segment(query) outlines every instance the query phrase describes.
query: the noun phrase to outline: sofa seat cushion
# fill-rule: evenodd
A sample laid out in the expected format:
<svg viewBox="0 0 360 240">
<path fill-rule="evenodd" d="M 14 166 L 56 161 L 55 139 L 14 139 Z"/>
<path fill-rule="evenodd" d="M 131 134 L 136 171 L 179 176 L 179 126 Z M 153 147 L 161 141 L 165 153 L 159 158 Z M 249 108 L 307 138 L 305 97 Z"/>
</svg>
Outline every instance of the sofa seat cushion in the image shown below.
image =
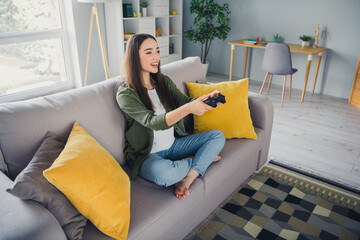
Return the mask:
<svg viewBox="0 0 360 240">
<path fill-rule="evenodd" d="M 231 176 L 238 173 L 239 177 L 243 179 L 242 182 L 248 178 L 257 168 L 257 165 L 262 143 L 264 136 L 264 130 L 255 127 L 255 131 L 258 137 L 258 140 L 248 139 L 233 139 L 227 140 L 224 147 L 220 153 L 222 159 L 218 162 L 211 164 L 205 173 L 203 178 L 205 185 L 205 191 L 206 196 L 214 191 L 218 191 L 220 195 L 225 195 L 221 192 L 222 190 L 222 184 Z"/>
<path fill-rule="evenodd" d="M 135 240 L 141 240 L 143 239 L 152 240 L 164 239 L 164 233 L 167 229 L 176 228 L 176 224 L 183 219 L 189 219 L 184 216 L 191 214 L 197 214 L 193 207 L 202 203 L 204 196 L 204 184 L 201 178 L 196 179 L 191 187 L 190 194 L 186 199 L 182 200 L 175 197 L 173 187 L 160 187 L 140 177 L 138 177 L 131 181 L 131 208 L 130 227 L 128 235 L 128 239 Z M 84 230 L 83 240 L 108 240 L 112 238 L 103 234 L 95 228 L 89 221 Z M 128 168 L 126 172 L 131 172 Z M 199 223 L 196 223 L 191 229 Z M 188 224 L 192 224 L 190 220 Z M 178 229 L 176 231 L 182 231 Z"/>
<path fill-rule="evenodd" d="M 176 223 L 182 220 L 184 216 L 190 213 L 195 214 L 194 207 L 202 202 L 204 197 L 204 184 L 201 178 L 196 179 L 192 185 L 190 190 L 190 194 L 186 199 L 182 200 L 175 197 L 173 187 L 160 187 L 142 178 L 138 177 L 132 182 L 131 193 L 132 198 L 131 207 L 131 217 L 129 235 L 129 239 L 161 239 L 164 228 L 176 228 Z"/>
<path fill-rule="evenodd" d="M 113 238 L 103 233 L 94 226 L 91 222 L 92 221 L 88 221 L 86 226 L 85 227 L 83 236 L 83 240 L 115 240 L 115 238 Z"/>
<path fill-rule="evenodd" d="M 94 84 L 87 87 L 72 90 L 52 95 L 19 102 L 0 104 L 0 111 L 1 118 L 0 125 L 0 148 L 6 164 L 9 171 L 8 175 L 13 180 L 28 164 L 39 147 L 42 139 L 46 132 L 51 131 L 58 135 L 62 141 L 66 140 L 72 128 L 73 123 L 76 121 L 89 130 L 89 133 L 97 139 L 101 145 L 109 151 L 119 163 L 124 163 L 123 150 L 125 143 L 124 133 L 125 127 L 125 119 L 120 109 L 117 104 L 115 96 L 118 88 L 119 81 L 115 79 Z"/>
</svg>

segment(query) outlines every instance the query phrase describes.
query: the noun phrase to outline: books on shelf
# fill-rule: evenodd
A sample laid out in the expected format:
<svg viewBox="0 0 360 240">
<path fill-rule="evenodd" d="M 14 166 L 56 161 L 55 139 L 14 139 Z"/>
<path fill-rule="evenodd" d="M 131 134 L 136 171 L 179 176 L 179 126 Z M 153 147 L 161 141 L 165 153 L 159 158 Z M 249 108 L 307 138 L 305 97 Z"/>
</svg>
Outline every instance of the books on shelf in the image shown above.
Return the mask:
<svg viewBox="0 0 360 240">
<path fill-rule="evenodd" d="M 255 45 L 257 42 L 257 40 L 253 39 L 248 39 L 244 42 L 247 44 L 250 44 Z"/>
</svg>

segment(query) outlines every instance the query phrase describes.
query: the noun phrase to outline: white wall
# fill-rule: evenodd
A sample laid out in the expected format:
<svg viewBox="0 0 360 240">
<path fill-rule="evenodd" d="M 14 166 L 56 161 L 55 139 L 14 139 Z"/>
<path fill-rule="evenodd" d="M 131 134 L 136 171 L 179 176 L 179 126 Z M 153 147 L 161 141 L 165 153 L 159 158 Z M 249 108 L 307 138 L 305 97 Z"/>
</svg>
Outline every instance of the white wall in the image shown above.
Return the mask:
<svg viewBox="0 0 360 240">
<path fill-rule="evenodd" d="M 270 0 L 220 0 L 221 3 L 230 3 L 231 17 L 230 24 L 232 29 L 226 41 L 215 40 L 212 45 L 208 59 L 211 63 L 208 71 L 228 75 L 230 67 L 230 48 L 229 41 L 257 36 L 264 40 L 272 40 L 273 34 L 279 33 L 284 42 L 300 44 L 299 36 L 305 34 L 313 36 L 317 24 L 320 24 L 319 45 L 330 49 L 323 55 L 315 92 L 342 98 L 349 98 L 357 61 L 360 51 L 360 0 L 316 0 Z M 252 80 L 263 81 L 265 73 L 260 69 L 264 51 L 260 49 L 253 49 L 249 52 L 247 76 Z M 293 88 L 302 89 L 305 75 L 307 56 L 299 54 L 292 54 L 293 66 L 299 70 L 293 77 Z M 243 77 L 244 47 L 236 47 L 233 76 L 237 78 Z M 200 47 L 184 38 L 183 45 L 183 57 L 200 55 Z M 190 0 L 184 0 L 184 31 L 192 25 L 194 16 L 190 16 Z M 317 57 L 314 57 L 311 67 L 307 90 L 311 92 L 314 77 Z M 282 85 L 281 77 L 274 77 L 273 84 Z"/>
<path fill-rule="evenodd" d="M 88 44 L 90 26 L 91 12 L 93 4 L 83 3 L 78 3 L 77 0 L 72 0 L 73 9 L 75 26 L 77 43 L 82 82 L 84 82 L 85 77 L 86 63 Z M 87 85 L 97 82 L 99 82 L 105 79 L 105 73 L 103 65 L 102 57 L 97 28 L 96 22 L 96 18 L 94 18 L 94 24 L 90 57 L 88 74 Z M 98 9 L 101 23 L 104 40 L 106 45 L 106 33 L 104 13 L 104 4 L 97 4 Z"/>
</svg>

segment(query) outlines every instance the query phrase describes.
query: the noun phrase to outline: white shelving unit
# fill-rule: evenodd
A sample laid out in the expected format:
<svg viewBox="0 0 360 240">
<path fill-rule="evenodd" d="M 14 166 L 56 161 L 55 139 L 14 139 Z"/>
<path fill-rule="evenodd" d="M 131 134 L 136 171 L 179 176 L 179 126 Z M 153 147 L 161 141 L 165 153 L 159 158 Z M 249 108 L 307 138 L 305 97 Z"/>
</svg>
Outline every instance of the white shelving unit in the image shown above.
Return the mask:
<svg viewBox="0 0 360 240">
<path fill-rule="evenodd" d="M 127 42 L 124 39 L 124 33 L 147 33 L 155 36 L 157 27 L 161 27 L 162 31 L 162 35 L 156 38 L 160 49 L 161 61 L 162 65 L 182 59 L 183 9 L 183 0 L 147 0 L 149 4 L 147 12 L 147 17 L 138 17 L 141 10 L 140 3 L 145 0 L 119 0 L 105 3 L 105 11 L 106 25 L 107 43 L 109 62 L 110 72 L 111 76 L 116 76 L 120 74 Z M 123 14 L 122 5 L 124 3 L 132 4 L 132 9 L 137 15 L 137 17 L 129 17 L 123 18 Z M 172 11 L 176 11 L 176 15 L 172 15 Z"/>
</svg>

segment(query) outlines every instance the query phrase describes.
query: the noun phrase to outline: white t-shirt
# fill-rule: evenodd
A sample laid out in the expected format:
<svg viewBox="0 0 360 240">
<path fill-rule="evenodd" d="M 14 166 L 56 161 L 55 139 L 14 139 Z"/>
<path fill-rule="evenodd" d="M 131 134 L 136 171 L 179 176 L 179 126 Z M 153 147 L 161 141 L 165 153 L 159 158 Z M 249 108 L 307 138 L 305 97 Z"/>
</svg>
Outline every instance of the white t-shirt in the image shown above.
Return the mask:
<svg viewBox="0 0 360 240">
<path fill-rule="evenodd" d="M 165 150 L 170 148 L 174 142 L 175 140 L 174 132 L 174 128 L 172 127 L 170 128 L 165 130 L 161 130 L 155 131 L 154 129 L 154 139 L 152 149 L 150 153 L 153 153 Z M 166 111 L 164 107 L 159 98 L 155 89 L 151 90 L 148 90 L 148 94 L 152 103 L 153 103 L 155 112 L 155 115 L 159 115 L 165 113 Z"/>
</svg>

